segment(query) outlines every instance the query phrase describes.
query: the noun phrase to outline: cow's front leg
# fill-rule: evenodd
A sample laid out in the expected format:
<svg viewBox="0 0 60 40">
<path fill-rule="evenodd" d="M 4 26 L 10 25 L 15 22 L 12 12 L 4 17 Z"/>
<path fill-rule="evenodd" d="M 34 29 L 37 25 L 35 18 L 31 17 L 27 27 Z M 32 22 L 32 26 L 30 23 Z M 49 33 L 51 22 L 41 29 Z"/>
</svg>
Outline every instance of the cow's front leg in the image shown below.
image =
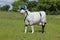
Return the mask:
<svg viewBox="0 0 60 40">
<path fill-rule="evenodd" d="M 27 32 L 27 28 L 29 24 L 29 23 L 26 19 L 25 22 L 25 34 Z"/>
<path fill-rule="evenodd" d="M 28 25 L 25 25 L 25 32 L 24 33 L 28 32 L 27 31 L 27 29 Z"/>
<path fill-rule="evenodd" d="M 32 35 L 34 32 L 34 26 L 32 24 L 31 28 L 32 30 Z"/>
</svg>

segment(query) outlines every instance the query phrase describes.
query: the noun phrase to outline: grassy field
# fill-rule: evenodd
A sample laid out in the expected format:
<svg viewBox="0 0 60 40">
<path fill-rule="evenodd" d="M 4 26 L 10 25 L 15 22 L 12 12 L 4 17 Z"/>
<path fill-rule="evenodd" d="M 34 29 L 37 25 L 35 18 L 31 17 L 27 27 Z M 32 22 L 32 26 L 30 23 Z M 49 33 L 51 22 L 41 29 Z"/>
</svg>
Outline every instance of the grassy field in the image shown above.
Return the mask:
<svg viewBox="0 0 60 40">
<path fill-rule="evenodd" d="M 30 30 L 32 29 L 29 27 L 28 26 L 28 31 L 25 35 L 24 32 L 24 24 L 23 15 L 19 14 L 21 13 L 13 12 L 6 12 L 0 11 L 0 40 L 60 40 L 60 15 L 47 15 L 47 24 L 45 28 L 45 33 L 43 34 L 40 32 L 38 31 L 41 30 L 41 26 L 40 26 L 35 25 L 34 29 L 35 27 L 35 30 L 34 34 L 31 34 Z"/>
</svg>

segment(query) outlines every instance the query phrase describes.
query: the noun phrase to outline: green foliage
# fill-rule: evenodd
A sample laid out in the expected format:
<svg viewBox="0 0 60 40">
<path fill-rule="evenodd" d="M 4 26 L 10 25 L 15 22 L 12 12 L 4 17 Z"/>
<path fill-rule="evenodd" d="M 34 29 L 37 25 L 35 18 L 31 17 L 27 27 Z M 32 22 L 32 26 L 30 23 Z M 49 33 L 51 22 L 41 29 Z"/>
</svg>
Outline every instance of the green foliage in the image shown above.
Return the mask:
<svg viewBox="0 0 60 40">
<path fill-rule="evenodd" d="M 33 1 L 31 2 L 27 2 L 27 6 L 30 11 L 33 11 L 34 8 L 35 9 L 37 5 L 37 2 Z M 32 9 L 32 10 L 31 10 L 31 9 Z"/>
<path fill-rule="evenodd" d="M 38 11 L 37 7 L 35 7 L 30 10 L 32 11 Z"/>
<path fill-rule="evenodd" d="M 39 3 L 35 2 L 31 2 L 27 3 L 28 9 L 31 11 L 46 11 L 48 15 L 49 14 L 52 15 L 56 15 L 60 14 L 59 12 L 60 10 L 60 2 L 56 2 L 52 1 L 54 2 L 49 1 L 51 2 L 45 1 L 47 2 L 42 1 L 44 2 L 37 2 Z"/>
<path fill-rule="evenodd" d="M 20 0 L 13 3 L 13 11 L 16 11 L 20 5 L 23 5 L 24 3 L 24 2 Z"/>
<path fill-rule="evenodd" d="M 50 15 L 54 14 L 56 15 L 60 14 L 59 10 L 60 12 L 60 1 L 58 0 L 57 1 L 53 0 L 40 0 L 37 2 L 34 1 L 30 2 L 26 2 L 29 0 L 20 0 L 13 3 L 13 11 L 16 11 L 20 5 L 27 5 L 27 9 L 29 9 L 31 11 L 42 11 L 42 10 L 47 12 L 47 14 L 52 14 Z M 7 10 L 8 9 L 7 6 L 5 7 L 3 7 L 2 10 Z M 1 9 L 0 8 L 0 10 L 1 10 Z"/>
<path fill-rule="evenodd" d="M 9 8 L 9 6 L 7 5 L 1 8 L 0 9 L 0 10 L 7 11 Z"/>
<path fill-rule="evenodd" d="M 57 5 L 57 9 L 60 10 L 60 2 L 57 2 L 56 5 Z"/>
<path fill-rule="evenodd" d="M 24 2 L 28 2 L 28 0 L 21 0 Z"/>
</svg>

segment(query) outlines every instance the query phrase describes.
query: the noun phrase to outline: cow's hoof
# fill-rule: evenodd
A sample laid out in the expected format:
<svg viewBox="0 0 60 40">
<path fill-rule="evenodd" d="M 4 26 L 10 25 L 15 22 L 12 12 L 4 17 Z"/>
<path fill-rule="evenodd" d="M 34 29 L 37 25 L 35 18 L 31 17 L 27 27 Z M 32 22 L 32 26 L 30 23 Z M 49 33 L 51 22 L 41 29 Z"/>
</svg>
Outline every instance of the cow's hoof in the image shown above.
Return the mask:
<svg viewBox="0 0 60 40">
<path fill-rule="evenodd" d="M 41 32 L 44 33 L 44 31 Z"/>
<path fill-rule="evenodd" d="M 33 31 L 32 34 L 34 33 Z"/>
</svg>

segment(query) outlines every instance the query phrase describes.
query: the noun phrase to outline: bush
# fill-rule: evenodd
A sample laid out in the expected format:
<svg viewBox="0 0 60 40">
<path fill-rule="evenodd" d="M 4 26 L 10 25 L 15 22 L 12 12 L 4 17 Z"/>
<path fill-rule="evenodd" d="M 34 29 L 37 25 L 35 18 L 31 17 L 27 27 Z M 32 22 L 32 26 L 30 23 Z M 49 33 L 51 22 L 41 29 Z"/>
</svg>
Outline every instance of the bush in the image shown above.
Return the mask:
<svg viewBox="0 0 60 40">
<path fill-rule="evenodd" d="M 57 9 L 60 10 L 60 2 L 57 2 L 56 5 L 57 5 Z"/>
<path fill-rule="evenodd" d="M 37 2 L 33 1 L 31 2 L 27 2 L 27 7 L 31 12 L 33 9 L 36 10 L 37 4 Z"/>
<path fill-rule="evenodd" d="M 17 11 L 17 9 L 18 9 L 20 5 L 24 5 L 25 3 L 20 0 L 13 3 L 13 11 Z"/>
<path fill-rule="evenodd" d="M 51 1 L 53 0 L 48 1 L 44 0 L 46 1 L 40 0 L 38 1 L 40 2 L 31 1 L 33 2 L 27 2 L 27 0 L 20 0 L 18 1 L 13 3 L 13 11 L 16 11 L 20 5 L 27 5 L 27 8 L 31 11 L 42 11 L 40 10 L 45 11 L 46 11 L 47 14 L 52 15 L 56 15 L 60 14 L 60 1 Z M 6 7 L 0 8 L 0 10 L 8 10 L 9 6 L 4 6 Z"/>
<path fill-rule="evenodd" d="M 4 11 L 8 11 L 9 7 L 7 4 L 5 7 L 4 5 L 1 9 L 0 7 L 0 10 Z"/>
</svg>

